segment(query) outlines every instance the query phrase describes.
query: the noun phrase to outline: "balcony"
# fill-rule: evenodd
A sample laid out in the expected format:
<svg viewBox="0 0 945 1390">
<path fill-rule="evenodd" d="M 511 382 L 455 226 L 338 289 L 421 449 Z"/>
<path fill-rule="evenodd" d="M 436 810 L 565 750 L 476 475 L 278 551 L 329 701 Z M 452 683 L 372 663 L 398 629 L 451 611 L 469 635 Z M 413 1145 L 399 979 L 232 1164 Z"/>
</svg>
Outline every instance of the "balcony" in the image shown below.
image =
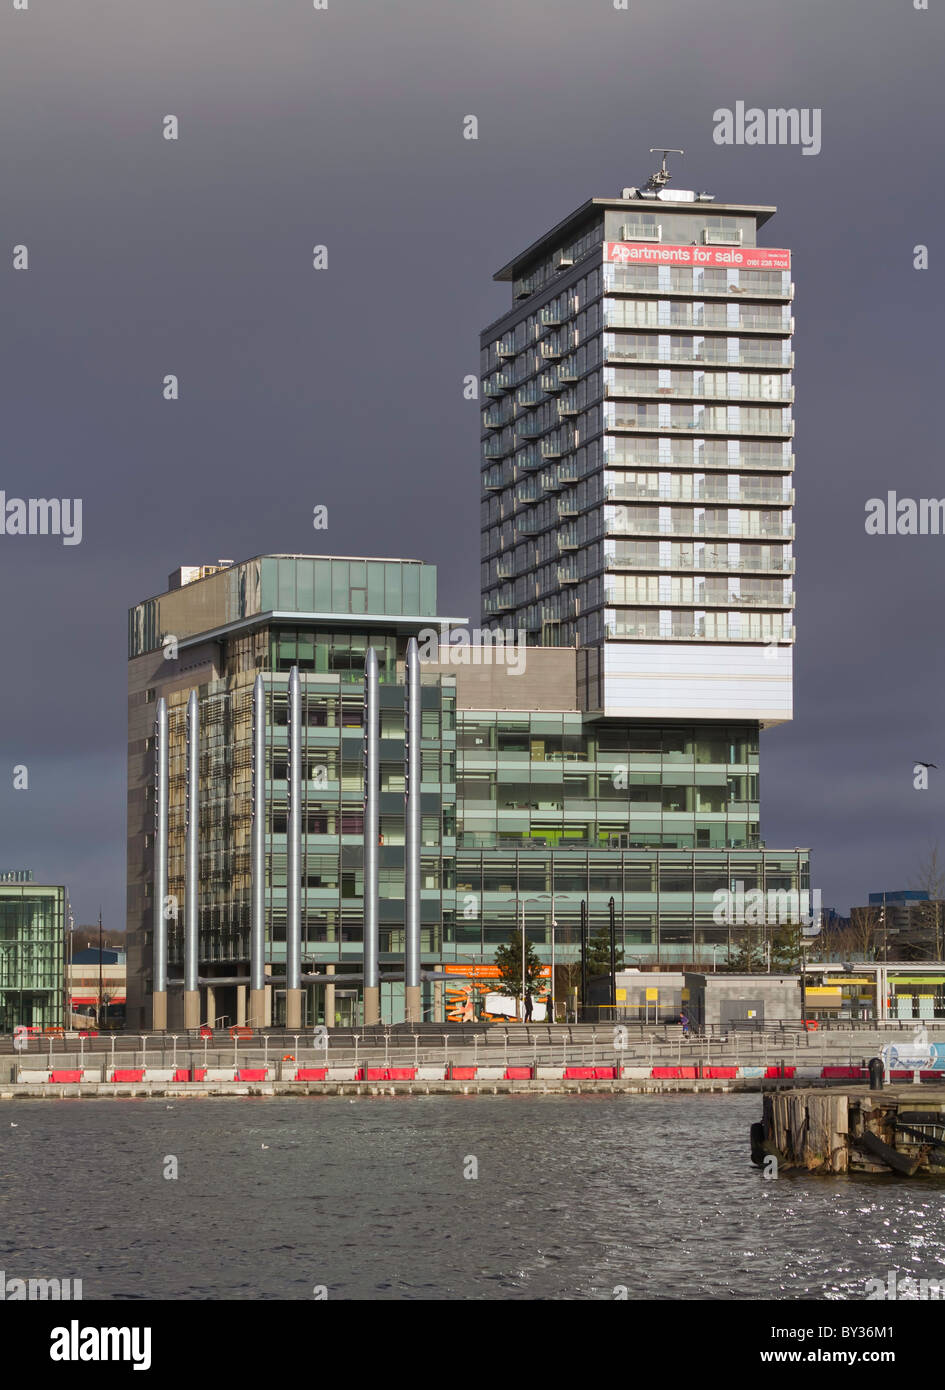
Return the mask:
<svg viewBox="0 0 945 1390">
<path fill-rule="evenodd" d="M 708 634 L 704 627 L 698 624 L 680 625 L 670 633 L 662 632 L 657 628 L 642 624 L 605 623 L 605 637 L 616 639 L 654 641 L 696 641 L 720 644 L 741 643 L 767 646 L 773 643 L 779 646 L 790 646 L 794 640 L 794 630 L 792 626 L 789 636 L 782 633 L 768 635 L 755 633 L 734 635 L 728 632 L 724 635 Z"/>
<path fill-rule="evenodd" d="M 793 320 L 787 304 L 781 314 L 775 309 L 753 311 L 744 305 L 738 304 L 738 315 L 729 321 L 727 304 L 703 303 L 670 305 L 670 300 L 605 302 L 603 327 L 614 328 L 643 329 L 668 333 L 696 328 L 723 331 L 729 336 L 755 332 L 787 337 L 793 332 Z M 662 301 L 666 309 L 659 309 Z"/>
<path fill-rule="evenodd" d="M 794 470 L 794 456 L 748 453 L 743 449 L 737 459 L 733 460 L 728 457 L 727 451 L 714 454 L 705 448 L 696 455 L 690 447 L 685 453 L 674 453 L 668 457 L 661 457 L 658 452 L 642 451 L 636 446 L 637 441 L 627 439 L 625 448 L 616 449 L 605 446 L 603 456 L 605 467 L 621 467 L 665 470 L 669 468 L 693 468 L 703 471 L 719 469 L 726 472 L 743 471 L 761 471 L 790 472 Z"/>
<path fill-rule="evenodd" d="M 491 409 L 483 412 L 483 424 L 486 429 L 497 429 L 509 422 L 506 412 L 502 410 Z"/>
<path fill-rule="evenodd" d="M 725 557 L 714 557 L 703 555 L 686 559 L 673 559 L 664 565 L 658 558 L 632 555 L 627 557 L 607 554 L 604 558 L 604 568 L 609 571 L 660 571 L 676 573 L 683 571 L 698 573 L 733 573 L 787 576 L 795 573 L 795 562 L 793 556 L 776 561 L 759 562 L 748 559 L 730 560 Z"/>
<path fill-rule="evenodd" d="M 794 524 L 786 524 L 779 529 L 754 527 L 749 522 L 743 527 L 736 526 L 731 529 L 723 529 L 722 523 L 708 522 L 703 518 L 689 517 L 672 517 L 669 525 L 658 520 L 609 521 L 605 523 L 607 537 L 632 536 L 668 537 L 673 536 L 703 537 L 721 540 L 786 541 L 794 538 Z"/>
<path fill-rule="evenodd" d="M 792 403 L 795 397 L 794 386 L 786 386 L 767 393 L 762 393 L 761 389 L 750 385 L 730 387 L 727 382 L 724 389 L 707 390 L 704 382 L 659 386 L 655 379 L 639 378 L 628 380 L 619 380 L 604 385 L 604 395 L 608 398 L 624 397 L 685 400 L 690 399 L 704 399 L 717 401 L 754 402 L 775 406 Z"/>
<path fill-rule="evenodd" d="M 542 357 L 548 360 L 558 359 L 563 356 L 567 349 L 556 342 L 552 339 L 547 340 L 543 340 L 540 345 L 540 353 Z"/>
<path fill-rule="evenodd" d="M 562 486 L 557 470 L 545 471 L 541 476 L 541 482 L 542 488 L 546 491 L 557 491 Z"/>
<path fill-rule="evenodd" d="M 579 515 L 579 508 L 576 500 L 573 496 L 567 495 L 563 495 L 558 500 L 557 511 L 558 517 L 570 517 Z"/>
<path fill-rule="evenodd" d="M 621 593 L 605 584 L 604 593 L 604 603 L 609 606 L 631 605 L 635 607 L 669 608 L 690 607 L 701 609 L 727 608 L 737 610 L 745 608 L 760 609 L 786 610 L 794 607 L 794 594 L 773 596 L 731 595 L 725 591 L 697 593 L 686 597 L 675 591 L 670 597 L 644 597 L 634 594 Z"/>
<path fill-rule="evenodd" d="M 496 355 L 501 359 L 510 359 L 516 357 L 516 350 L 514 344 L 511 340 L 497 342 L 496 349 Z"/>
<path fill-rule="evenodd" d="M 546 397 L 546 392 L 540 387 L 534 383 L 530 383 L 524 386 L 519 387 L 516 393 L 516 400 L 519 405 L 528 408 L 538 405 Z"/>
<path fill-rule="evenodd" d="M 505 475 L 505 471 L 501 466 L 497 467 L 491 467 L 484 472 L 482 476 L 482 485 L 485 490 L 493 491 L 501 490 L 506 484 L 508 480 Z"/>
<path fill-rule="evenodd" d="M 482 450 L 483 456 L 488 459 L 500 459 L 511 453 L 511 445 L 497 438 L 493 438 L 485 441 Z"/>
<path fill-rule="evenodd" d="M 570 565 L 559 565 L 557 568 L 557 579 L 560 584 L 571 584 L 580 582 L 582 577 L 578 572 L 576 566 Z"/>
<path fill-rule="evenodd" d="M 741 350 L 738 355 L 729 357 L 726 342 L 708 338 L 700 349 L 671 349 L 669 353 L 661 352 L 657 343 L 651 347 L 633 348 L 616 345 L 603 347 L 603 362 L 633 362 L 664 365 L 679 364 L 705 365 L 715 368 L 747 367 L 766 368 L 773 370 L 788 370 L 794 366 L 794 354 L 773 354 L 763 351 Z"/>
<path fill-rule="evenodd" d="M 679 479 L 679 486 L 661 487 L 648 487 L 640 484 L 632 485 L 628 483 L 610 485 L 605 488 L 605 500 L 623 502 L 630 501 L 659 502 L 708 503 L 715 505 L 757 505 L 765 507 L 792 506 L 795 496 L 793 488 L 785 495 L 780 489 L 772 491 L 744 488 L 734 498 L 725 488 L 717 489 L 710 486 L 709 481 L 703 486 L 685 486 L 687 479 Z"/>
<path fill-rule="evenodd" d="M 553 393 L 562 389 L 563 385 L 558 372 L 550 372 L 545 374 L 541 378 L 541 386 L 543 391 L 547 393 Z"/>
<path fill-rule="evenodd" d="M 562 311 L 549 305 L 540 310 L 538 317 L 539 323 L 544 326 L 551 327 L 559 327 L 563 321 Z"/>
<path fill-rule="evenodd" d="M 730 300 L 734 297 L 750 300 L 788 301 L 793 298 L 794 286 L 792 282 L 782 280 L 780 272 L 758 272 L 759 277 L 754 283 L 749 279 L 737 285 L 728 284 L 724 274 L 712 278 L 708 272 L 694 282 L 692 269 L 674 267 L 669 284 L 660 283 L 654 268 L 639 267 L 625 268 L 615 266 L 605 279 L 602 292 L 606 295 L 627 293 L 660 298 L 676 297 L 699 301 L 711 300 Z M 740 273 L 746 277 L 752 274 L 743 268 Z"/>
<path fill-rule="evenodd" d="M 540 447 L 541 455 L 543 459 L 555 459 L 560 458 L 565 451 L 564 445 L 547 440 L 542 440 Z"/>
<path fill-rule="evenodd" d="M 511 378 L 506 373 L 496 373 L 484 380 L 483 385 L 483 392 L 486 396 L 493 397 L 501 396 L 511 388 Z"/>
<path fill-rule="evenodd" d="M 744 435 L 762 435 L 790 438 L 794 435 L 794 421 L 749 420 L 715 425 L 706 422 L 704 416 L 687 420 L 676 418 L 667 423 L 660 423 L 657 412 L 622 410 L 615 409 L 604 421 L 605 430 L 625 429 L 670 436 L 675 434 L 688 433 L 701 436 L 722 435 L 732 437 Z"/>
<path fill-rule="evenodd" d="M 558 549 L 564 551 L 580 549 L 580 542 L 575 528 L 571 527 L 562 527 L 557 534 Z"/>
</svg>

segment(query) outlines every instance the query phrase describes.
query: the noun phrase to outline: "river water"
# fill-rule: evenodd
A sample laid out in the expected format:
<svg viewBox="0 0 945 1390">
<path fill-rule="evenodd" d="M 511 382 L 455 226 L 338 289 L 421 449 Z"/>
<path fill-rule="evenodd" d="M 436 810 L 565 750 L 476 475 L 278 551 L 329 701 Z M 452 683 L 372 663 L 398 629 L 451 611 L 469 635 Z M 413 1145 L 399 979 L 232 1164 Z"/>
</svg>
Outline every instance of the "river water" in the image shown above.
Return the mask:
<svg viewBox="0 0 945 1390">
<path fill-rule="evenodd" d="M 20 1101 L 0 1107 L 0 1265 L 7 1277 L 81 1277 L 84 1299 L 615 1299 L 864 1299 L 869 1279 L 945 1278 L 945 1183 L 787 1174 L 768 1181 L 749 1163 L 748 1126 L 761 1115 L 760 1096 L 582 1096 L 348 1098 Z"/>
</svg>

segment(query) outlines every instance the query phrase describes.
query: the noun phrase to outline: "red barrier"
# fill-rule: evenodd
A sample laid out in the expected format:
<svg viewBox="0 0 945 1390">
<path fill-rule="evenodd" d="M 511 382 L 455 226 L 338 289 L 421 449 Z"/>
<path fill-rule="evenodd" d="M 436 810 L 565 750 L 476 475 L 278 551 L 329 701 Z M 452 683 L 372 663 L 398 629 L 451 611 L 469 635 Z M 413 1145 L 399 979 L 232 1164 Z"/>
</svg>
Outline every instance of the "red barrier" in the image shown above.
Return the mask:
<svg viewBox="0 0 945 1390">
<path fill-rule="evenodd" d="M 677 1067 L 654 1067 L 651 1074 L 653 1079 L 696 1079 L 697 1071 L 696 1066 L 679 1066 Z"/>
<path fill-rule="evenodd" d="M 477 1073 L 477 1067 L 452 1066 L 450 1070 L 450 1079 L 468 1080 L 472 1080 L 476 1079 Z"/>
<path fill-rule="evenodd" d="M 595 1068 L 586 1066 L 572 1066 L 565 1068 L 564 1079 L 595 1079 Z"/>
<path fill-rule="evenodd" d="M 259 1069 L 242 1069 L 237 1071 L 236 1076 L 236 1081 L 265 1081 L 267 1076 L 267 1068 Z"/>
<path fill-rule="evenodd" d="M 139 1082 L 144 1080 L 144 1068 L 139 1069 L 115 1069 L 112 1079 L 115 1082 Z"/>
<path fill-rule="evenodd" d="M 381 1081 L 389 1079 L 389 1068 L 371 1068 L 369 1067 L 367 1071 L 367 1081 Z M 362 1076 L 357 1079 L 363 1079 Z"/>
<path fill-rule="evenodd" d="M 838 1078 L 847 1079 L 858 1079 L 864 1074 L 859 1067 L 825 1067 L 822 1070 L 822 1079 Z M 905 1074 L 911 1076 L 911 1073 Z"/>
<path fill-rule="evenodd" d="M 532 1067 L 510 1066 L 506 1068 L 505 1079 L 532 1079 Z"/>
<path fill-rule="evenodd" d="M 716 1079 L 733 1079 L 737 1077 L 738 1072 L 738 1068 L 725 1066 L 703 1066 L 701 1069 L 701 1075 L 703 1079 L 715 1078 Z"/>
<path fill-rule="evenodd" d="M 83 1072 L 80 1070 L 60 1071 L 51 1071 L 49 1081 L 55 1083 L 77 1083 L 81 1082 Z"/>
<path fill-rule="evenodd" d="M 612 1067 L 594 1067 L 593 1074 L 595 1079 L 616 1079 L 616 1068 Z"/>
<path fill-rule="evenodd" d="M 323 1080 L 327 1079 L 327 1068 L 299 1068 L 295 1079 L 301 1081 L 310 1081 Z"/>
<path fill-rule="evenodd" d="M 196 1068 L 192 1075 L 190 1070 L 186 1068 L 178 1068 L 175 1072 L 173 1079 L 176 1082 L 202 1081 L 206 1075 L 206 1068 Z"/>
<path fill-rule="evenodd" d="M 414 1080 L 416 1077 L 416 1068 L 410 1067 L 402 1068 L 390 1068 L 388 1072 L 388 1079 L 393 1080 Z"/>
</svg>

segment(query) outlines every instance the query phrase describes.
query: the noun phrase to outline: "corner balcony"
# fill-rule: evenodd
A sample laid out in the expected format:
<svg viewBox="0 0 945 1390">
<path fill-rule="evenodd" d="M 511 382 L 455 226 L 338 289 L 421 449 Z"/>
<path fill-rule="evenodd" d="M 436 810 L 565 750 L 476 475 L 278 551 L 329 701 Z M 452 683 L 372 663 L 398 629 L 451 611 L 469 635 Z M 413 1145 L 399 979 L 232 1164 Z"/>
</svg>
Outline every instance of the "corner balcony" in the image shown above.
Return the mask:
<svg viewBox="0 0 945 1390">
<path fill-rule="evenodd" d="M 618 522 L 613 519 L 604 523 L 606 537 L 637 536 L 668 537 L 672 536 L 703 537 L 721 540 L 784 541 L 794 539 L 794 524 L 785 524 L 778 528 L 747 522 L 741 525 L 734 524 L 730 530 L 721 523 L 696 517 L 673 517 L 668 521 L 643 519 Z"/>
<path fill-rule="evenodd" d="M 611 415 L 604 417 L 604 430 L 625 430 L 672 436 L 684 435 L 737 437 L 746 436 L 762 436 L 789 439 L 794 436 L 794 422 L 756 421 L 741 421 L 737 423 L 711 424 L 703 418 L 675 419 L 668 423 L 660 423 L 658 415 L 649 413 L 645 410 L 637 412 L 630 410 L 619 411 L 615 409 Z"/>
<path fill-rule="evenodd" d="M 725 573 L 788 576 L 795 573 L 795 562 L 793 557 L 786 557 L 779 560 L 757 561 L 750 559 L 729 559 L 724 556 L 692 556 L 684 559 L 674 558 L 662 564 L 658 557 L 634 554 L 629 556 L 606 554 L 603 560 L 603 566 L 606 571 L 650 571 L 676 574 L 680 572 L 703 573 Z"/>
<path fill-rule="evenodd" d="M 703 339 L 701 347 L 671 347 L 669 351 L 661 350 L 656 342 L 652 346 L 634 347 L 618 345 L 603 345 L 602 360 L 605 364 L 626 362 L 660 366 L 687 365 L 707 366 L 716 369 L 744 367 L 773 370 L 791 370 L 795 361 L 794 353 L 771 352 L 760 349 L 741 349 L 737 355 L 729 355 L 726 340 Z"/>
</svg>

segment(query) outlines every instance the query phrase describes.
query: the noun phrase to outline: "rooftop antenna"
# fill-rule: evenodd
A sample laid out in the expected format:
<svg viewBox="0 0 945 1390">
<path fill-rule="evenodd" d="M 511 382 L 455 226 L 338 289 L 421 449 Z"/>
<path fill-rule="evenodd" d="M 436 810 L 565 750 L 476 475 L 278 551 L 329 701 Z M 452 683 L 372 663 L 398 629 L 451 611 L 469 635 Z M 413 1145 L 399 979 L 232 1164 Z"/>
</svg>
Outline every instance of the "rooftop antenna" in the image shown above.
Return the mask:
<svg viewBox="0 0 945 1390">
<path fill-rule="evenodd" d="M 680 149 L 656 148 L 651 147 L 649 153 L 660 153 L 662 157 L 660 169 L 651 175 L 644 187 L 647 189 L 658 190 L 664 187 L 670 180 L 672 176 L 667 169 L 666 162 L 666 156 L 671 153 L 684 155 L 685 151 Z"/>
</svg>

